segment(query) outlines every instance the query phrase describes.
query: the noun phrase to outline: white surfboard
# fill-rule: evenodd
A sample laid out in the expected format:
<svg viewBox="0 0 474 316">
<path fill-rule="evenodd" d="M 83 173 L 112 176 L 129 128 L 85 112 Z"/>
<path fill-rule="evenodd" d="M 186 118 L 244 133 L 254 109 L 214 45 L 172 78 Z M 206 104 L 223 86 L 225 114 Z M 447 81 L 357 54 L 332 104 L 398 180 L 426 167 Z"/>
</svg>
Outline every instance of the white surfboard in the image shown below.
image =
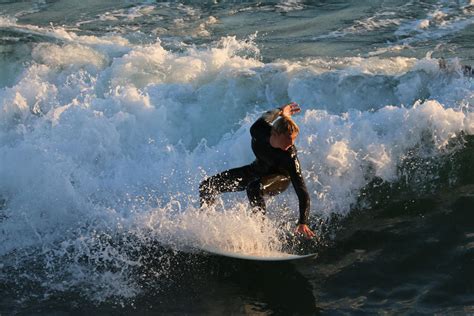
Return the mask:
<svg viewBox="0 0 474 316">
<path fill-rule="evenodd" d="M 247 254 L 227 251 L 210 247 L 200 246 L 199 249 L 204 252 L 214 255 L 240 259 L 246 260 L 261 261 L 275 261 L 273 262 L 282 261 L 289 261 L 307 258 L 315 257 L 318 255 L 315 253 L 304 255 L 298 255 L 275 251 L 273 252 L 262 254 Z"/>
</svg>

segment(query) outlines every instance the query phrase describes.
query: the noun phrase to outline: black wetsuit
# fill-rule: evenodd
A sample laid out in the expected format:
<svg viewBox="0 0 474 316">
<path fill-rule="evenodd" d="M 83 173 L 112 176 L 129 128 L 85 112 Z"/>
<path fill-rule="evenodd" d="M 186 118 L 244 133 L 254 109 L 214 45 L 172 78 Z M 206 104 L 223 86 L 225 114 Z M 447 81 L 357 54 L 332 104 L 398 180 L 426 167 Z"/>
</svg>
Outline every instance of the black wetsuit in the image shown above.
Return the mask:
<svg viewBox="0 0 474 316">
<path fill-rule="evenodd" d="M 294 145 L 290 147 L 287 151 L 272 147 L 269 141 L 272 127 L 271 123 L 279 116 L 280 108 L 267 112 L 254 123 L 249 130 L 252 137 L 252 149 L 256 157 L 255 161 L 249 165 L 228 170 L 208 178 L 203 181 L 200 185 L 200 197 L 201 205 L 213 203 L 217 194 L 224 192 L 233 192 L 246 190 L 250 203 L 253 207 L 265 212 L 265 206 L 264 195 L 279 193 L 285 189 L 290 181 L 293 185 L 299 200 L 299 224 L 307 224 L 308 220 L 310 205 L 310 200 L 304 180 L 302 176 L 296 149 Z M 280 187 L 279 190 L 275 191 L 273 187 Z M 285 188 L 281 188 L 282 183 Z M 277 182 L 281 182 L 279 186 Z"/>
</svg>

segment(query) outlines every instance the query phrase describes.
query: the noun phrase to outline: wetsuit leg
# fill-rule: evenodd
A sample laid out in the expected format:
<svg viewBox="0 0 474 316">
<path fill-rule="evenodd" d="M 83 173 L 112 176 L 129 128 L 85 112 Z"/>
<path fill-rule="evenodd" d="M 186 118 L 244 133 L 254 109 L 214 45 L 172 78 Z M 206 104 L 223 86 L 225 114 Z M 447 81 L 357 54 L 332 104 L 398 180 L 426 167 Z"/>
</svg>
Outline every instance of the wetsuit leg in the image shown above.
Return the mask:
<svg viewBox="0 0 474 316">
<path fill-rule="evenodd" d="M 260 178 L 257 178 L 248 184 L 246 192 L 251 206 L 253 208 L 254 212 L 262 212 L 264 215 L 266 211 L 266 207 L 265 203 L 263 190 L 262 183 Z"/>
<path fill-rule="evenodd" d="M 251 165 L 245 166 L 228 170 L 208 178 L 201 182 L 199 189 L 201 207 L 205 204 L 209 205 L 213 204 L 218 194 L 226 192 L 233 192 L 245 190 L 250 182 L 256 179 L 256 176 Z"/>
<path fill-rule="evenodd" d="M 289 177 L 284 175 L 278 174 L 270 174 L 256 179 L 250 182 L 247 188 L 247 194 L 249 201 L 255 212 L 261 211 L 264 215 L 266 211 L 266 206 L 264 196 L 273 196 L 278 194 L 286 190 L 290 182 Z"/>
<path fill-rule="evenodd" d="M 274 196 L 278 194 L 279 194 L 287 189 L 291 181 L 289 176 L 282 174 L 271 174 L 269 175 L 263 176 L 261 179 L 263 195 Z"/>
</svg>

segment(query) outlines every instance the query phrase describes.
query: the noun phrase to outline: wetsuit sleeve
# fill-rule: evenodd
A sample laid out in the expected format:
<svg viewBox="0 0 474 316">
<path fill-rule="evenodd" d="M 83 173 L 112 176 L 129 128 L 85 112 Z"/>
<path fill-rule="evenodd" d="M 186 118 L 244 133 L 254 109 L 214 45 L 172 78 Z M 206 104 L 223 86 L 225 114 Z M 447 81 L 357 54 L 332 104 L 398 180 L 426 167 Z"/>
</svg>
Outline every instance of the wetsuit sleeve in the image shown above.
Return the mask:
<svg viewBox="0 0 474 316">
<path fill-rule="evenodd" d="M 292 183 L 299 200 L 299 210 L 300 214 L 298 224 L 308 224 L 308 220 L 310 207 L 310 198 L 301 171 L 300 163 L 295 152 L 291 156 L 291 161 L 289 171 L 288 169 L 291 179 Z"/>
<path fill-rule="evenodd" d="M 265 131 L 270 127 L 271 129 L 271 124 L 281 113 L 281 108 L 277 108 L 266 112 L 251 126 L 250 131 L 250 132 L 253 137 L 258 137 L 260 133 L 261 134 L 265 133 Z"/>
<path fill-rule="evenodd" d="M 281 108 L 277 108 L 266 112 L 262 115 L 260 119 L 262 119 L 266 122 L 270 124 L 271 123 L 281 114 Z"/>
</svg>

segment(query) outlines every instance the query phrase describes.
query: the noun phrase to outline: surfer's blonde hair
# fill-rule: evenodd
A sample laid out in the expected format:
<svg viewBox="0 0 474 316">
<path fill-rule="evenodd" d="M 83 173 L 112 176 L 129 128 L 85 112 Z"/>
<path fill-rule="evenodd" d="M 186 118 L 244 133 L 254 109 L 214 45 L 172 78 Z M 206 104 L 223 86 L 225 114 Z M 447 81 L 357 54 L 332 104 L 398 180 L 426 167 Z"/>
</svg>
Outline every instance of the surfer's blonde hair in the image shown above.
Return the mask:
<svg viewBox="0 0 474 316">
<path fill-rule="evenodd" d="M 273 123 L 272 130 L 274 132 L 277 134 L 283 134 L 290 135 L 299 134 L 299 128 L 293 120 L 288 116 L 282 116 L 279 118 Z"/>
</svg>

